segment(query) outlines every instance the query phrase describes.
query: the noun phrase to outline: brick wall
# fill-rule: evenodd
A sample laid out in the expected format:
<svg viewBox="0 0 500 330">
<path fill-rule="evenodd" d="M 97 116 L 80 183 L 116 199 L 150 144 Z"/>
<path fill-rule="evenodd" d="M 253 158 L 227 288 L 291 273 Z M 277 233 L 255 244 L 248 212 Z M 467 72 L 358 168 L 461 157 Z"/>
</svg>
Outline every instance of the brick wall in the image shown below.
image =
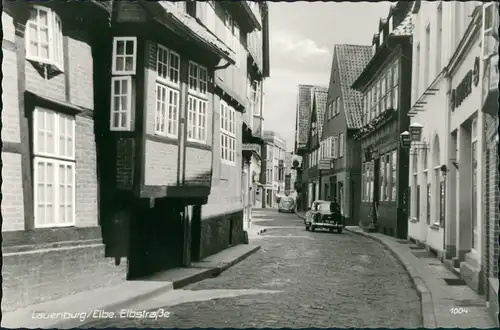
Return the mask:
<svg viewBox="0 0 500 330">
<path fill-rule="evenodd" d="M 15 28 L 13 18 L 5 13 L 2 13 L 2 21 L 4 38 L 2 44 L 3 57 L 2 62 L 2 69 L 3 75 L 2 84 L 3 92 L 2 129 L 1 136 L 3 142 L 20 142 L 19 119 L 19 109 L 18 88 L 17 84 L 18 80 L 17 65 L 17 56 L 15 48 Z"/>
<path fill-rule="evenodd" d="M 76 173 L 75 177 L 76 183 L 76 190 L 75 194 L 76 198 L 76 226 L 85 227 L 98 226 L 98 192 L 97 169 L 96 146 L 94 135 L 94 124 L 92 119 L 80 116 L 76 116 L 76 125 L 75 129 L 76 135 L 75 149 L 76 159 Z"/>
<path fill-rule="evenodd" d="M 1 152 L 3 166 L 2 171 L 2 199 L 1 208 L 3 219 L 2 232 L 18 230 L 24 230 L 24 204 L 22 184 L 21 161 L 21 154 L 7 153 Z"/>
<path fill-rule="evenodd" d="M 172 164 L 177 164 L 178 154 L 178 146 L 176 145 L 146 140 L 145 147 L 145 174 L 144 183 L 147 185 L 177 185 L 177 165 Z"/>
<path fill-rule="evenodd" d="M 210 185 L 212 168 L 211 164 L 212 160 L 212 151 L 208 150 L 200 149 L 192 147 L 187 147 L 186 150 L 185 176 L 186 184 L 205 185 Z"/>
<path fill-rule="evenodd" d="M 2 311 L 10 311 L 28 305 L 59 298 L 100 287 L 119 283 L 125 280 L 126 268 L 125 261 L 118 267 L 114 265 L 114 259 L 104 258 L 104 246 L 100 244 L 88 244 L 79 246 L 69 246 L 61 248 L 51 248 L 33 251 L 4 253 L 3 258 L 4 265 L 3 272 L 3 288 Z M 26 265 L 30 267 L 29 272 Z"/>
<path fill-rule="evenodd" d="M 73 104 L 89 109 L 94 109 L 93 80 L 93 66 L 91 46 L 84 40 L 88 40 L 88 37 L 85 31 L 79 30 L 77 31 L 69 31 L 69 34 L 74 38 L 68 38 L 67 41 L 68 46 L 67 51 L 69 59 L 68 64 L 68 79 L 70 86 L 69 97 L 70 97 L 69 101 Z"/>
</svg>

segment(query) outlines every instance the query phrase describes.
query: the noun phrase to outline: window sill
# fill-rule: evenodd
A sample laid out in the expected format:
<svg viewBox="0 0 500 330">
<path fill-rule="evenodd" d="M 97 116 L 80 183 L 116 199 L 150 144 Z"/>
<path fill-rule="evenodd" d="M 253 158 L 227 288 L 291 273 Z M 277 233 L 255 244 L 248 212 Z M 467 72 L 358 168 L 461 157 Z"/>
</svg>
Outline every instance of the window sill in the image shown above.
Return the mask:
<svg viewBox="0 0 500 330">
<path fill-rule="evenodd" d="M 417 218 L 413 218 L 415 217 L 411 218 L 410 219 L 409 218 L 410 222 L 414 223 L 418 223 L 420 220 Z"/>
<path fill-rule="evenodd" d="M 188 139 L 186 142 L 186 147 L 188 147 L 212 151 L 212 147 L 204 142 L 205 141 L 200 141 Z"/>
<path fill-rule="evenodd" d="M 439 223 L 436 223 L 429 225 L 430 228 L 434 230 L 439 230 L 440 228 L 440 227 Z"/>
<path fill-rule="evenodd" d="M 236 166 L 236 162 L 232 162 L 225 160 L 221 159 L 221 164 L 227 165 L 228 166 L 232 166 L 232 167 Z"/>
</svg>

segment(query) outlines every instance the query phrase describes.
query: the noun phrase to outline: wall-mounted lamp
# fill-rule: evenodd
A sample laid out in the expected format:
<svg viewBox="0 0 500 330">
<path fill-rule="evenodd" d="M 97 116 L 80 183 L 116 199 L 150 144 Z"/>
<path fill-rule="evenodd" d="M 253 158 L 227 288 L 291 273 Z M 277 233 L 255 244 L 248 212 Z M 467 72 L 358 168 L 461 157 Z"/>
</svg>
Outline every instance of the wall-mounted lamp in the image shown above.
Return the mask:
<svg viewBox="0 0 500 330">
<path fill-rule="evenodd" d="M 400 140 L 402 148 L 413 148 L 415 152 L 415 150 L 429 150 L 429 144 L 425 142 L 420 142 L 422 136 L 422 132 L 423 126 L 418 123 L 412 123 L 409 127 L 409 131 L 406 131 L 400 134 Z"/>
</svg>

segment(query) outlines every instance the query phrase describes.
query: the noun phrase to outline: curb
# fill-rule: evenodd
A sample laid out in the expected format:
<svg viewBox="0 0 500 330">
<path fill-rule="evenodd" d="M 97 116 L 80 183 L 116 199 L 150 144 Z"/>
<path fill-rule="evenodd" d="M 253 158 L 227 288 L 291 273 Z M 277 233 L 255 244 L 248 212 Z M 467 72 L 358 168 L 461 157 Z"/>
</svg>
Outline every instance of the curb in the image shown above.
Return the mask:
<svg viewBox="0 0 500 330">
<path fill-rule="evenodd" d="M 434 307 L 432 299 L 432 295 L 422 278 L 418 276 L 413 266 L 401 258 L 399 254 L 395 251 L 385 242 L 377 237 L 361 232 L 354 231 L 347 228 L 343 228 L 352 233 L 372 239 L 380 244 L 393 255 L 396 259 L 403 267 L 407 272 L 413 283 L 420 298 L 421 302 L 422 328 L 436 328 L 437 326 L 436 317 L 434 311 Z"/>
<path fill-rule="evenodd" d="M 119 310 L 124 309 L 132 305 L 169 291 L 179 289 L 188 285 L 210 278 L 216 277 L 229 268 L 244 260 L 262 248 L 259 246 L 255 246 L 255 247 L 241 255 L 235 259 L 221 266 L 208 268 L 204 271 L 197 274 L 187 276 L 183 278 L 167 284 L 163 287 L 155 289 L 137 296 L 101 307 L 98 309 L 105 310 Z M 47 329 L 51 328 L 64 329 L 81 327 L 89 322 L 81 322 L 77 319 L 68 319 L 70 320 L 58 322 L 47 327 Z"/>
</svg>

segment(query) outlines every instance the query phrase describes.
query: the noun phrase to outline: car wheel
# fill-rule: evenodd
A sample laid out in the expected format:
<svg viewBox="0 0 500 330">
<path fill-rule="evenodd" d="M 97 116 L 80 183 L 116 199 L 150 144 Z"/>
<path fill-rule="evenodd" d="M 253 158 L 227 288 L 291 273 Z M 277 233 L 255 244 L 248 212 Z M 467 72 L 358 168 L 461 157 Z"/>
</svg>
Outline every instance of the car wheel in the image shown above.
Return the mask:
<svg viewBox="0 0 500 330">
<path fill-rule="evenodd" d="M 310 229 L 313 233 L 315 230 L 316 229 L 312 226 L 311 225 Z"/>
<path fill-rule="evenodd" d="M 308 231 L 310 230 L 309 226 L 305 226 L 305 230 Z"/>
</svg>

